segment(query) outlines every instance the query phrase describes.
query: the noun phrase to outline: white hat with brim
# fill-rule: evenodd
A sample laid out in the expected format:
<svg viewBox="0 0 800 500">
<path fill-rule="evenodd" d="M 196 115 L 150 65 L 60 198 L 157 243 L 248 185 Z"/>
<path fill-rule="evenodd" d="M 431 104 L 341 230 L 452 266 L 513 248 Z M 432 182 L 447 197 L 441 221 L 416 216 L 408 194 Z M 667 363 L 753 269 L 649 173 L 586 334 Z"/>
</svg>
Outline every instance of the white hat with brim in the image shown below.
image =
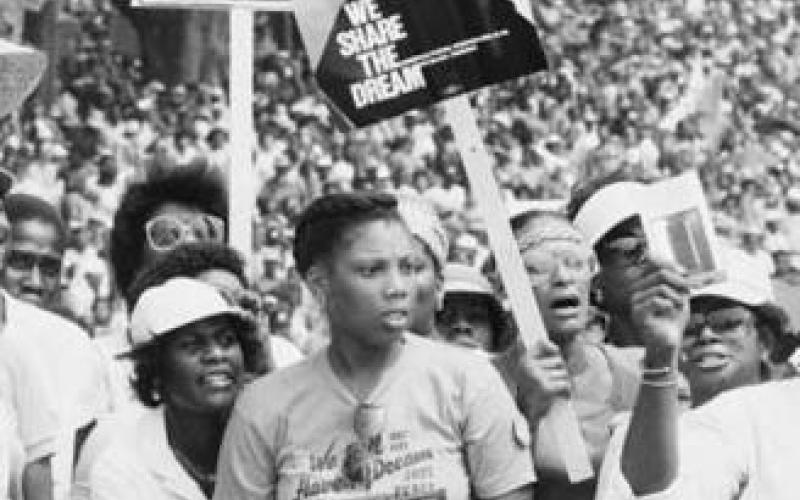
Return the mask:
<svg viewBox="0 0 800 500">
<path fill-rule="evenodd" d="M 474 267 L 458 263 L 448 263 L 445 267 L 443 272 L 444 280 L 444 291 L 445 295 L 452 293 L 462 293 L 484 295 L 494 298 L 493 290 L 488 280 Z"/>
<path fill-rule="evenodd" d="M 148 345 L 160 336 L 196 321 L 222 315 L 230 315 L 238 319 L 250 322 L 251 318 L 216 287 L 196 279 L 179 277 L 168 280 L 163 284 L 149 288 L 143 292 L 137 301 L 131 314 L 130 341 L 133 349 Z"/>
<path fill-rule="evenodd" d="M 0 117 L 3 117 L 17 110 L 36 87 L 47 65 L 47 58 L 44 53 L 35 49 L 18 45 L 5 40 L 0 39 Z"/>
<path fill-rule="evenodd" d="M 710 297 L 719 297 L 735 301 L 751 307 L 762 306 L 768 304 L 775 304 L 775 298 L 768 271 L 764 265 L 754 257 L 739 249 L 726 244 L 721 244 L 719 248 L 720 266 L 725 273 L 725 280 L 717 283 L 691 290 L 691 298 Z"/>
<path fill-rule="evenodd" d="M 587 243 L 593 246 L 606 234 L 617 225 L 631 217 L 640 215 L 640 209 L 646 201 L 646 185 L 634 182 L 625 181 L 611 184 L 602 188 L 593 194 L 584 204 L 576 215 L 573 224 L 584 236 Z"/>
</svg>

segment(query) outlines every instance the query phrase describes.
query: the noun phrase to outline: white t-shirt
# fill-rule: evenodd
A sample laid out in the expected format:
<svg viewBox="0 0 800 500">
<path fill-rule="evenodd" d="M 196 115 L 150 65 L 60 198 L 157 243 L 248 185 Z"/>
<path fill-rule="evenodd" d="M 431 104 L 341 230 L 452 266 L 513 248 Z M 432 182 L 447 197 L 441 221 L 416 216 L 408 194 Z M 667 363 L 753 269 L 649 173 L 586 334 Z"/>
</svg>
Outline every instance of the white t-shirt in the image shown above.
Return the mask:
<svg viewBox="0 0 800 500">
<path fill-rule="evenodd" d="M 6 323 L 4 332 L 9 338 L 26 337 L 36 345 L 36 352 L 44 364 L 50 385 L 55 391 L 60 428 L 57 450 L 52 462 L 55 500 L 67 498 L 71 476 L 75 432 L 110 410 L 109 382 L 99 352 L 93 347 L 87 334 L 77 325 L 59 316 L 27 303 L 14 299 L 4 292 L 2 296 L 5 302 Z"/>
<path fill-rule="evenodd" d="M 22 500 L 21 479 L 25 456 L 22 443 L 18 436 L 15 415 L 13 409 L 0 398 L 0 500 Z"/>
<path fill-rule="evenodd" d="M 55 394 L 41 358 L 37 356 L 36 345 L 27 338 L 19 338 L 0 332 L 0 403 L 13 411 L 16 431 L 24 449 L 26 462 L 32 462 L 53 454 L 56 450 L 56 445 L 60 427 L 58 408 Z"/>
<path fill-rule="evenodd" d="M 797 500 L 798 486 L 794 479 L 800 458 L 800 379 L 795 378 L 727 391 L 701 407 L 684 413 L 679 423 L 679 467 L 678 478 L 666 491 L 646 496 L 635 497 L 620 470 L 619 463 L 627 427 L 620 427 L 608 447 L 596 497 L 599 500 L 616 500 L 640 498 L 650 500 Z"/>
<path fill-rule="evenodd" d="M 518 411 L 499 375 L 489 361 L 464 350 L 407 334 L 402 355 L 385 373 L 365 403 L 376 406 L 370 428 L 360 440 L 353 429 L 357 401 L 332 372 L 325 349 L 304 361 L 257 380 L 242 392 L 227 428 L 219 459 L 215 500 L 374 498 L 492 498 L 529 484 L 535 481 L 527 422 Z"/>
</svg>

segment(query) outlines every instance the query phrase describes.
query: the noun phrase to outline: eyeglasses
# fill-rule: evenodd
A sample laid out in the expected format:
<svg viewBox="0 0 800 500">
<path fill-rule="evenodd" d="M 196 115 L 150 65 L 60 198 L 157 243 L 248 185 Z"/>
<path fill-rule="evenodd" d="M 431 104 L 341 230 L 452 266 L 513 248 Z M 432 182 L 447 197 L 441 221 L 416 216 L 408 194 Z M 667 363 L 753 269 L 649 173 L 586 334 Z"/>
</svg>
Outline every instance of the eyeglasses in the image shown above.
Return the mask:
<svg viewBox="0 0 800 500">
<path fill-rule="evenodd" d="M 145 231 L 148 244 L 153 250 L 162 252 L 170 250 L 183 243 L 191 241 L 209 241 L 224 242 L 225 234 L 225 222 L 219 217 L 204 214 L 194 216 L 188 219 L 165 214 L 150 219 L 145 225 Z"/>
<path fill-rule="evenodd" d="M 614 239 L 608 242 L 602 243 L 597 246 L 597 258 L 601 265 L 617 264 L 630 265 L 641 265 L 645 259 L 647 252 L 647 245 L 646 240 L 635 236 L 627 236 Z"/>
<path fill-rule="evenodd" d="M 531 255 L 529 254 L 525 256 L 525 266 L 529 279 L 533 285 L 542 285 L 547 283 L 559 267 L 574 276 L 581 276 L 590 274 L 592 270 L 592 260 L 587 256 L 585 257 L 580 255 L 566 253 L 568 254 L 550 255 Z"/>
<path fill-rule="evenodd" d="M 49 278 L 56 278 L 60 276 L 62 262 L 60 257 L 49 255 L 44 255 L 21 250 L 11 249 L 6 253 L 5 260 L 5 265 L 17 271 L 32 272 L 35 267 L 38 267 L 42 275 Z"/>
<path fill-rule="evenodd" d="M 744 326 L 752 326 L 754 323 L 754 316 L 741 308 L 727 308 L 714 310 L 706 313 L 692 313 L 684 333 L 684 339 L 691 341 L 700 336 L 704 328 L 709 327 L 714 334 L 722 335 L 730 335 L 734 333 L 741 332 Z"/>
</svg>

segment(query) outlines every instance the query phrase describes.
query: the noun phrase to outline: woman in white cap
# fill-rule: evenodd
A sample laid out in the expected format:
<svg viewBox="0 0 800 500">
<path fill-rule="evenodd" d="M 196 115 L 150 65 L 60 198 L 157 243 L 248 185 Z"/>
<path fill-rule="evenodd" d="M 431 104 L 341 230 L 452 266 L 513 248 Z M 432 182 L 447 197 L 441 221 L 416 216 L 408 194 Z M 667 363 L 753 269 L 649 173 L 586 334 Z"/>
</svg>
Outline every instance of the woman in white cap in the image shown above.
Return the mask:
<svg viewBox="0 0 800 500">
<path fill-rule="evenodd" d="M 689 383 L 693 406 L 700 406 L 723 391 L 742 386 L 756 384 L 772 378 L 773 363 L 785 361 L 773 357 L 777 343 L 788 331 L 788 315 L 776 304 L 769 276 L 754 257 L 739 249 L 720 247 L 720 254 L 727 276 L 725 281 L 700 288 L 692 291 L 690 304 L 691 316 L 683 337 L 680 370 L 686 377 Z"/>
<path fill-rule="evenodd" d="M 752 499 L 788 500 L 797 498 L 797 465 L 800 461 L 800 379 L 795 378 L 746 386 L 725 391 L 696 409 L 681 413 L 677 393 L 677 371 L 684 345 L 687 322 L 700 335 L 756 340 L 758 321 L 747 308 L 731 304 L 691 319 L 687 306 L 675 307 L 679 302 L 677 296 L 659 298 L 637 291 L 634 296 L 634 309 L 647 311 L 641 323 L 648 364 L 619 457 L 606 457 L 606 467 L 613 467 L 606 494 L 598 498 L 621 499 L 645 498 L 649 500 L 719 500 Z M 701 362 L 698 367 L 722 371 L 730 370 L 727 354 Z M 637 290 L 652 279 L 653 275 L 643 275 L 634 285 Z M 726 316 L 714 318 L 711 314 L 723 312 Z"/>
<path fill-rule="evenodd" d="M 464 350 L 409 334 L 414 287 L 414 240 L 397 212 L 396 199 L 389 194 L 350 194 L 327 195 L 314 201 L 299 219 L 294 246 L 295 264 L 327 314 L 331 335 L 330 345 L 307 360 L 254 381 L 240 396 L 227 429 L 220 456 L 216 499 L 441 498 L 455 499 L 480 498 L 530 498 L 534 477 L 527 424 L 489 361 Z"/>
<path fill-rule="evenodd" d="M 444 301 L 443 308 L 437 312 L 437 329 L 443 339 L 448 342 L 489 354 L 503 353 L 509 347 L 514 338 L 514 333 L 508 321 L 507 314 L 486 277 L 475 267 L 457 263 L 448 263 L 444 270 Z"/>
<path fill-rule="evenodd" d="M 146 408 L 124 432 L 119 432 L 113 441 L 107 444 L 94 461 L 88 476 L 89 499 L 101 500 L 105 499 L 156 500 L 165 499 L 202 500 L 211 496 L 214 488 L 217 457 L 224 429 L 235 399 L 241 389 L 244 373 L 251 369 L 261 346 L 255 338 L 255 322 L 216 287 L 191 278 L 173 278 L 163 284 L 146 289 L 137 299 L 131 317 L 130 338 L 135 369 L 132 383 L 138 398 Z"/>
</svg>

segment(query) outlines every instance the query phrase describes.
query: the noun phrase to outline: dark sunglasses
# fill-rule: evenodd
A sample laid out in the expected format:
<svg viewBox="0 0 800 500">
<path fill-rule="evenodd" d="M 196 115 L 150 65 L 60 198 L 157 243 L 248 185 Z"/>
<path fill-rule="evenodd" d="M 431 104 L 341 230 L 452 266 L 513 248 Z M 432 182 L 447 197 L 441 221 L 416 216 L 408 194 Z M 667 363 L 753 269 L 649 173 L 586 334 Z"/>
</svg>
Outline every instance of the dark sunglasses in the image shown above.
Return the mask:
<svg viewBox="0 0 800 500">
<path fill-rule="evenodd" d="M 614 263 L 621 263 L 627 265 L 639 265 L 643 263 L 647 254 L 647 242 L 642 238 L 634 236 L 615 238 L 608 242 L 604 242 L 597 245 L 596 252 L 598 260 L 602 266 Z"/>
<path fill-rule="evenodd" d="M 684 338 L 689 339 L 693 339 L 700 336 L 704 328 L 708 327 L 714 333 L 720 335 L 729 335 L 733 333 L 741 331 L 743 326 L 752 326 L 754 323 L 754 317 L 746 311 L 739 309 L 721 309 L 703 313 L 692 313 L 684 333 Z"/>
<path fill-rule="evenodd" d="M 32 272 L 35 267 L 38 267 L 42 275 L 52 278 L 60 276 L 62 262 L 60 258 L 49 255 L 43 255 L 27 251 L 11 249 L 7 252 L 5 258 L 6 265 L 11 268 L 18 271 Z"/>
</svg>

